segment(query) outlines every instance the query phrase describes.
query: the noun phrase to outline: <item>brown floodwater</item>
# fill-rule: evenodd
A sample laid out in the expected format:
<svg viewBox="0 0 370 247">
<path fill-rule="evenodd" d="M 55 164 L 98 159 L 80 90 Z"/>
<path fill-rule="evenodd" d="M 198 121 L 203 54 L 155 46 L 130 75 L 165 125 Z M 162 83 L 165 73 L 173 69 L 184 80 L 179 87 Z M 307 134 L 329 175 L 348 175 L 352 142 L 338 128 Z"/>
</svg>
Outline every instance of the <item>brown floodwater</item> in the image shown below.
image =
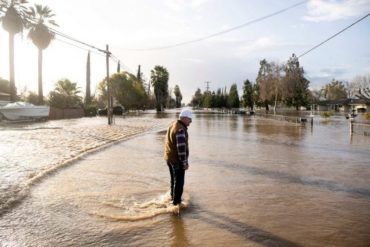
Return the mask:
<svg viewBox="0 0 370 247">
<path fill-rule="evenodd" d="M 32 187 L 30 193 L 21 203 L 0 216 L 0 246 L 370 246 L 370 137 L 358 135 L 350 136 L 348 123 L 344 117 L 334 117 L 330 120 L 315 118 L 314 125 L 298 126 L 288 123 L 254 117 L 210 114 L 197 114 L 189 128 L 190 144 L 190 168 L 186 173 L 184 199 L 185 207 L 179 216 L 172 214 L 173 208 L 168 204 L 169 172 L 162 158 L 164 131 L 153 131 L 124 141 L 87 156 L 71 165 L 51 174 Z M 170 114 L 167 118 L 175 118 Z"/>
</svg>

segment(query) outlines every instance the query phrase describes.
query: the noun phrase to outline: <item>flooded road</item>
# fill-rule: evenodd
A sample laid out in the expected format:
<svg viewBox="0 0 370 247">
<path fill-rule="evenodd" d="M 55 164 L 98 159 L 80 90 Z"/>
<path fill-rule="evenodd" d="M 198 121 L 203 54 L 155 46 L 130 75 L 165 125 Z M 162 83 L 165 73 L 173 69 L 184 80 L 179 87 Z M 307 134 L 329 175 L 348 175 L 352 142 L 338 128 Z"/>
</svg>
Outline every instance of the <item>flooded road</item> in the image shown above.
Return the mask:
<svg viewBox="0 0 370 247">
<path fill-rule="evenodd" d="M 163 148 L 164 128 L 149 132 L 111 146 L 101 151 L 84 156 L 72 165 L 59 170 L 32 186 L 30 193 L 20 204 L 0 216 L 0 246 L 370 246 L 370 137 L 349 134 L 348 123 L 345 119 L 335 117 L 329 120 L 315 119 L 313 128 L 297 126 L 288 123 L 254 117 L 208 114 L 197 114 L 189 128 L 190 144 L 190 166 L 185 179 L 185 200 L 187 207 L 182 210 L 181 216 L 173 216 L 166 196 L 169 186 L 168 168 L 162 158 Z M 162 123 L 175 118 L 174 114 L 169 114 Z"/>
</svg>

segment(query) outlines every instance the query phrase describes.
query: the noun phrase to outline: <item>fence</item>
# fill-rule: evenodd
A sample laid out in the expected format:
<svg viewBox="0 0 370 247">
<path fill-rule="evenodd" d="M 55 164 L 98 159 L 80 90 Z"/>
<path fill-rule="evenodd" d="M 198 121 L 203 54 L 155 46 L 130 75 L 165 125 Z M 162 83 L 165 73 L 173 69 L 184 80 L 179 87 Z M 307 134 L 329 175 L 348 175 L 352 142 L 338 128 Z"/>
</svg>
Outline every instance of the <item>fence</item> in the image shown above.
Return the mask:
<svg viewBox="0 0 370 247">
<path fill-rule="evenodd" d="M 281 121 L 285 121 L 297 124 L 301 124 L 301 125 L 305 124 L 308 120 L 308 118 L 311 122 L 311 126 L 313 124 L 312 120 L 314 119 L 307 116 L 308 117 L 292 116 L 276 115 L 270 114 L 256 113 L 257 116 L 265 118 L 270 119 Z M 352 134 L 356 134 L 361 135 L 370 136 L 370 123 L 369 123 L 350 121 L 350 133 Z"/>
<path fill-rule="evenodd" d="M 49 119 L 51 120 L 62 119 L 77 118 L 84 117 L 84 110 L 81 108 L 75 108 L 61 109 L 52 107 L 50 108 Z"/>
<path fill-rule="evenodd" d="M 351 132 L 357 134 L 361 135 L 370 136 L 370 124 L 364 123 L 360 123 L 352 122 L 351 120 Z"/>
<path fill-rule="evenodd" d="M 267 114 L 257 113 L 256 115 L 260 117 L 281 121 L 291 122 L 292 123 L 299 124 L 303 124 L 307 122 L 307 118 L 298 116 L 291 116 L 277 115 Z"/>
</svg>

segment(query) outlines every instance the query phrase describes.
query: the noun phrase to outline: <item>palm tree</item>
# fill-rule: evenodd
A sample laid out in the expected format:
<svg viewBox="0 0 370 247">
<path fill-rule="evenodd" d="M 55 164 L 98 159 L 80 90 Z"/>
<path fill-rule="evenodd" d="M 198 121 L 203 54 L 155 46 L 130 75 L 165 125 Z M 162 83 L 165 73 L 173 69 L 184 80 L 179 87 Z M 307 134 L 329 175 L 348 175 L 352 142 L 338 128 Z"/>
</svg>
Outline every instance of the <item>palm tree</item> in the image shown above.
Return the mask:
<svg viewBox="0 0 370 247">
<path fill-rule="evenodd" d="M 55 89 L 49 93 L 49 100 L 50 106 L 60 108 L 65 108 L 78 107 L 82 105 L 82 98 L 78 95 L 80 91 L 79 87 L 77 87 L 77 83 L 74 83 L 67 79 L 63 79 L 58 81 L 55 85 Z"/>
<path fill-rule="evenodd" d="M 163 111 L 166 102 L 169 95 L 168 90 L 168 86 L 169 74 L 166 68 L 162 66 L 156 65 L 152 71 L 151 69 L 151 82 L 154 89 L 154 92 L 156 99 L 157 104 L 156 105 L 157 112 Z"/>
<path fill-rule="evenodd" d="M 43 6 L 35 3 L 35 7 L 31 7 L 29 13 L 32 19 L 30 23 L 30 30 L 28 36 L 32 41 L 34 45 L 38 48 L 38 88 L 39 104 L 43 104 L 42 72 L 43 50 L 47 48 L 51 42 L 55 37 L 55 33 L 45 24 L 48 23 L 54 26 L 58 26 L 53 19 L 49 19 L 55 16 L 52 11 L 48 6 Z"/>
<path fill-rule="evenodd" d="M 8 0 L 1 0 L 0 5 L 0 10 L 5 11 L 5 15 L 1 17 L 2 26 L 9 34 L 9 72 L 10 94 L 10 100 L 15 102 L 16 98 L 15 76 L 14 73 L 14 38 L 16 34 L 22 32 L 26 24 L 27 13 L 25 5 L 28 2 L 25 0 L 11 0 L 9 3 Z"/>
</svg>

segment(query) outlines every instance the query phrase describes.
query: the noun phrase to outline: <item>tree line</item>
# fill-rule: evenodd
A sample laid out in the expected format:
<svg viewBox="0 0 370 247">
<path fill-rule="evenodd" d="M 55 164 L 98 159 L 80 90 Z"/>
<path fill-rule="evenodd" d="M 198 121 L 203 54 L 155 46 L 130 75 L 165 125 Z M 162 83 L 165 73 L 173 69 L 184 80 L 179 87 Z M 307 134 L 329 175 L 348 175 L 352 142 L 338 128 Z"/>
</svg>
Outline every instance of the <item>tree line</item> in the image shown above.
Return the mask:
<svg viewBox="0 0 370 247">
<path fill-rule="evenodd" d="M 307 107 L 311 104 L 315 104 L 324 100 L 332 101 L 356 97 L 366 99 L 370 101 L 370 74 L 367 76 L 357 76 L 351 83 L 340 81 L 334 79 L 318 90 L 309 90 L 310 81 L 305 76 L 305 72 L 296 55 L 292 55 L 285 64 L 281 64 L 264 59 L 260 61 L 260 67 L 254 84 L 247 78 L 243 83 L 243 88 L 241 97 L 239 98 L 236 83 L 232 84 L 228 93 L 226 88 L 211 92 L 207 90 L 202 93 L 199 88 L 195 91 L 190 104 L 195 107 L 214 108 L 235 108 L 244 107 L 253 110 L 257 107 L 263 107 L 268 111 L 271 105 L 276 112 L 277 106 L 282 104 L 289 107 L 293 107 L 297 110 L 302 106 Z"/>
<path fill-rule="evenodd" d="M 226 88 L 211 92 L 207 90 L 203 93 L 198 88 L 192 99 L 191 105 L 199 107 L 237 108 L 241 106 L 250 108 L 259 107 L 265 107 L 267 111 L 271 105 L 276 110 L 277 104 L 282 103 L 288 106 L 292 106 L 298 109 L 303 106 L 324 100 L 336 100 L 351 97 L 370 99 L 370 81 L 369 76 L 357 76 L 352 83 L 340 81 L 334 79 L 319 90 L 309 90 L 310 81 L 305 78 L 304 69 L 300 65 L 297 57 L 293 54 L 285 64 L 280 64 L 264 59 L 260 61 L 260 66 L 255 83 L 245 79 L 243 86 L 243 95 L 239 98 L 237 87 L 234 83 L 227 92 Z M 21 33 L 24 29 L 28 30 L 28 37 L 38 49 L 38 95 L 32 93 L 24 97 L 36 104 L 44 104 L 42 71 L 43 57 L 43 51 L 55 37 L 55 33 L 47 25 L 59 26 L 53 19 L 55 15 L 49 7 L 37 4 L 29 6 L 27 0 L 0 0 L 0 19 L 2 26 L 9 34 L 9 81 L 0 78 L 1 83 L 8 82 L 4 92 L 9 92 L 11 101 L 17 101 L 17 90 L 15 86 L 14 59 L 14 39 L 16 34 Z M 178 85 L 173 89 L 168 88 L 169 72 L 162 66 L 155 66 L 150 75 L 150 82 L 146 83 L 143 78 L 139 67 L 137 76 L 124 72 L 118 72 L 110 77 L 113 90 L 113 95 L 117 102 L 129 109 L 156 108 L 158 112 L 168 107 L 181 107 L 182 94 Z M 87 84 L 85 98 L 85 104 L 89 106 L 95 104 L 101 106 L 106 96 L 106 82 L 102 81 L 99 86 L 101 95 L 91 102 L 89 75 L 89 56 L 88 54 L 87 75 Z M 61 92 L 57 91 L 60 83 L 75 84 L 66 78 L 57 82 L 55 90 L 49 96 L 49 104 L 50 97 Z M 79 100 L 71 100 L 77 104 L 84 104 Z M 77 94 L 81 91 L 77 88 L 73 92 Z M 149 88 L 153 86 L 153 95 Z M 174 94 L 175 98 L 170 97 Z"/>
<path fill-rule="evenodd" d="M 158 112 L 168 108 L 181 107 L 182 103 L 182 94 L 179 86 L 175 85 L 174 89 L 170 89 L 168 85 L 169 77 L 169 72 L 165 67 L 157 65 L 151 71 L 150 81 L 147 83 L 143 78 L 139 64 L 137 76 L 127 72 L 117 72 L 109 77 L 109 81 L 111 88 L 111 93 L 116 105 L 122 105 L 126 110 L 135 109 L 151 109 L 156 108 Z M 96 108 L 103 108 L 107 106 L 108 97 L 107 86 L 107 80 L 106 78 L 98 84 L 98 94 L 92 96 L 88 103 L 80 96 L 81 92 L 80 88 L 76 82 L 72 82 L 68 79 L 61 79 L 55 83 L 55 88 L 49 93 L 47 102 L 50 106 L 60 108 L 70 108 L 83 107 L 88 112 L 96 113 Z M 31 92 L 25 92 L 20 95 L 21 100 L 35 104 L 38 104 L 38 94 Z M 0 91 L 7 92 L 10 90 L 8 81 L 0 78 Z"/>
</svg>

